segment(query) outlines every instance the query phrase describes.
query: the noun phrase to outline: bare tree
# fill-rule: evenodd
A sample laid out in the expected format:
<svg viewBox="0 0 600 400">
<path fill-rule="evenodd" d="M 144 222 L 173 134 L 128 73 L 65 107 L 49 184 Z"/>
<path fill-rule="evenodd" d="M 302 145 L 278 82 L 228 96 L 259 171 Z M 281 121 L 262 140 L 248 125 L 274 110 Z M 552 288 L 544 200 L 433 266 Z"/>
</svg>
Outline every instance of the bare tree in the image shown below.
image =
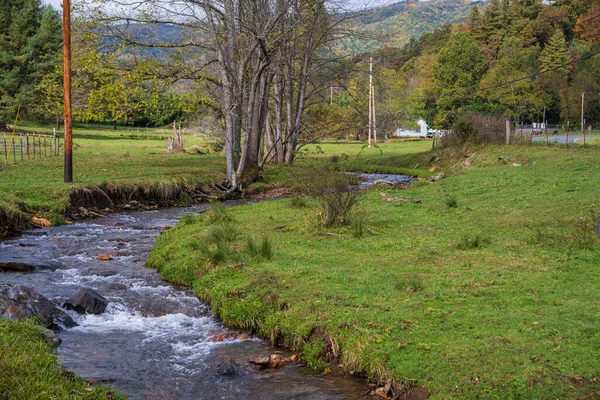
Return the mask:
<svg viewBox="0 0 600 400">
<path fill-rule="evenodd" d="M 318 83 L 313 79 L 318 72 L 322 77 L 327 61 L 333 53 L 324 48 L 326 44 L 337 38 L 335 31 L 349 16 L 331 18 L 333 4 L 323 0 L 155 0 L 146 1 L 130 0 L 97 0 L 82 7 L 84 17 L 103 24 L 99 29 L 105 36 L 119 39 L 117 43 L 169 51 L 156 58 L 160 70 L 153 71 L 156 77 L 168 77 L 173 80 L 186 79 L 209 82 L 219 88 L 213 92 L 220 97 L 222 114 L 225 121 L 225 148 L 227 163 L 227 174 L 224 189 L 230 193 L 240 190 L 242 185 L 257 178 L 265 156 L 280 163 L 291 163 L 294 159 L 302 126 L 302 120 L 308 99 L 325 84 L 323 79 Z M 158 40 L 153 33 L 153 27 L 178 27 L 180 33 L 170 41 Z M 129 63 L 140 55 L 136 53 L 126 58 Z"/>
</svg>

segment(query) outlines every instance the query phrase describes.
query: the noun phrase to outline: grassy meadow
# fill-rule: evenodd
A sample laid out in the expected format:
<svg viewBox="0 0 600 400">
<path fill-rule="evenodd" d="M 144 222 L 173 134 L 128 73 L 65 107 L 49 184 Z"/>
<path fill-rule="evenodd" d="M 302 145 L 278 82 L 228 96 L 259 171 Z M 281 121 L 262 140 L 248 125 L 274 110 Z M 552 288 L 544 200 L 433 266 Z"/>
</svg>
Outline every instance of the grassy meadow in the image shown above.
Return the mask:
<svg viewBox="0 0 600 400">
<path fill-rule="evenodd" d="M 170 130 L 149 129 L 140 131 L 108 130 L 74 128 L 73 137 L 73 184 L 63 183 L 63 152 L 58 156 L 20 161 L 18 156 L 16 164 L 10 164 L 0 168 L 0 206 L 6 213 L 20 209 L 15 205 L 21 202 L 30 211 L 47 218 L 54 222 L 60 222 L 65 212 L 71 190 L 75 188 L 91 187 L 103 184 L 130 185 L 152 185 L 177 181 L 183 181 L 195 184 L 207 184 L 221 178 L 224 171 L 224 159 L 221 153 L 213 153 L 204 139 L 190 135 L 184 135 L 184 146 L 189 150 L 194 144 L 207 154 L 200 155 L 189 153 L 175 154 L 166 151 L 167 137 L 174 135 Z M 52 126 L 18 125 L 21 130 L 43 133 L 52 133 Z"/>
<path fill-rule="evenodd" d="M 433 398 L 596 398 L 600 390 L 600 297 L 597 290 L 600 277 L 600 248 L 596 230 L 600 215 L 598 147 L 554 146 L 491 146 L 427 153 L 430 142 L 384 143 L 377 149 L 365 150 L 362 146 L 325 144 L 309 146 L 297 167 L 306 163 L 337 164 L 387 172 L 413 169 L 423 177 L 444 171 L 446 178 L 433 184 L 424 179 L 405 190 L 393 190 L 383 185 L 372 189 L 365 196 L 350 226 L 324 227 L 319 223 L 319 210 L 314 199 L 285 199 L 226 209 L 217 207 L 207 213 L 183 219 L 160 237 L 148 263 L 170 281 L 193 286 L 197 295 L 211 304 L 213 311 L 228 325 L 256 331 L 276 343 L 305 349 L 303 360 L 318 371 L 326 368 L 325 360 L 342 364 L 347 371 L 361 372 L 378 381 L 390 379 L 405 387 L 421 387 Z M 290 180 L 288 168 L 267 170 L 267 180 Z M 421 199 L 420 204 L 386 201 L 390 198 Z"/>
<path fill-rule="evenodd" d="M 75 376 L 70 372 L 61 370 L 57 357 L 48 343 L 40 325 L 32 320 L 18 322 L 0 319 L 0 370 L 2 374 L 0 381 L 0 399 L 37 399 L 41 400 L 52 399 L 109 399 L 113 400 L 125 397 L 102 386 L 93 386 L 81 378 Z"/>
</svg>

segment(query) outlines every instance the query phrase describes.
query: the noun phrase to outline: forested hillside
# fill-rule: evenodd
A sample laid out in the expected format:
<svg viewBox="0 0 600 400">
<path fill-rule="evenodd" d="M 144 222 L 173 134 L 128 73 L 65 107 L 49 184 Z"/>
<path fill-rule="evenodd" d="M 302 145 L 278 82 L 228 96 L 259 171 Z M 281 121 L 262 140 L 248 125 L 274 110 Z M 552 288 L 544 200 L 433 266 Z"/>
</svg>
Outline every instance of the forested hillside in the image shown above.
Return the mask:
<svg viewBox="0 0 600 400">
<path fill-rule="evenodd" d="M 552 3 L 545 3 L 540 0 L 489 0 L 483 5 L 472 6 L 468 18 L 464 23 L 442 27 L 411 40 L 403 47 L 384 46 L 373 52 L 356 58 L 354 68 L 344 81 L 349 92 L 337 94 L 336 120 L 353 121 L 352 126 L 366 127 L 366 77 L 368 56 L 373 56 L 375 67 L 374 77 L 376 84 L 377 122 L 379 131 L 389 134 L 399 125 L 411 125 L 416 118 L 424 118 L 430 125 L 447 130 L 468 113 L 503 118 L 508 117 L 514 122 L 530 123 L 543 121 L 545 111 L 547 121 L 577 130 L 581 128 L 582 93 L 584 98 L 585 129 L 591 124 L 595 129 L 600 121 L 600 62 L 600 1 L 559 0 Z"/>
<path fill-rule="evenodd" d="M 378 7 L 362 12 L 358 18 L 352 20 L 352 25 L 357 31 L 358 36 L 347 42 L 348 47 L 356 52 L 372 50 L 385 45 L 397 47 L 404 45 L 412 38 L 417 38 L 423 34 L 434 30 L 444 25 L 460 23 L 466 20 L 473 5 L 482 5 L 484 1 L 460 0 L 435 0 L 427 1 L 409 0 L 400 2 L 387 6 Z"/>
</svg>

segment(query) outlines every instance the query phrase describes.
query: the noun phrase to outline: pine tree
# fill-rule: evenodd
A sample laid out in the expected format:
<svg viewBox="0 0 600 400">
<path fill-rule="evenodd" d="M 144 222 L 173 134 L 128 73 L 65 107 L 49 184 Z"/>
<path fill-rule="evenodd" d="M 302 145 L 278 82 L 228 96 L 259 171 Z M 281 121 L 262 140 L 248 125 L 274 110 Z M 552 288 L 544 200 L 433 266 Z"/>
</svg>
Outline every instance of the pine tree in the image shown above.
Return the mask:
<svg viewBox="0 0 600 400">
<path fill-rule="evenodd" d="M 564 35 L 562 31 L 557 31 L 552 36 L 541 53 L 540 57 L 541 71 L 549 71 L 540 76 L 540 82 L 545 91 L 551 95 L 555 104 L 559 104 L 561 91 L 565 89 L 568 83 L 569 67 L 568 63 L 571 61 L 571 58 Z"/>
<path fill-rule="evenodd" d="M 542 66 L 542 70 L 550 70 L 562 66 L 561 69 L 568 72 L 568 66 L 564 66 L 571 60 L 571 58 L 564 35 L 562 31 L 556 31 L 552 36 L 540 56 L 540 61 Z"/>
<path fill-rule="evenodd" d="M 56 55 L 60 51 L 62 40 L 60 19 L 58 13 L 49 6 L 43 6 L 40 0 L 1 0 L 0 5 L 0 121 L 13 119 L 19 104 L 25 111 L 33 106 L 35 101 L 35 87 L 44 75 L 53 70 L 57 59 Z"/>
</svg>

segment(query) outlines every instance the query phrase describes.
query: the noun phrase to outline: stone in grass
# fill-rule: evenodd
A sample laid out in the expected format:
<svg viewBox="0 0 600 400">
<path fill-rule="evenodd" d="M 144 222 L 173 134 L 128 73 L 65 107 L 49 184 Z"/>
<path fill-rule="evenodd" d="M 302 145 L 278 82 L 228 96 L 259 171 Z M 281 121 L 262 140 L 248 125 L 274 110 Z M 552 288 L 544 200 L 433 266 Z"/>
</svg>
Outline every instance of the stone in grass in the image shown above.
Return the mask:
<svg viewBox="0 0 600 400">
<path fill-rule="evenodd" d="M 80 314 L 100 314 L 104 312 L 109 301 L 92 289 L 86 288 L 76 293 L 68 302 L 64 303 L 64 307 L 68 309 L 73 310 Z"/>
</svg>

